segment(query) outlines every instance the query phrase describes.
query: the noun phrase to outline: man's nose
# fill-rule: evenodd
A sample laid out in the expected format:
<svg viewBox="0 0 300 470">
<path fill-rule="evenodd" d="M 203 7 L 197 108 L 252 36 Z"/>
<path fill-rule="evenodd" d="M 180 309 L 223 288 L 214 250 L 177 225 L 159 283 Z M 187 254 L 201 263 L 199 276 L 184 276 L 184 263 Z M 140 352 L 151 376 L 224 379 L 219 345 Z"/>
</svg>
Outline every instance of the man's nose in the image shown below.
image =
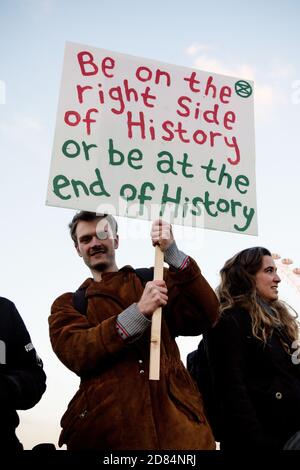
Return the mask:
<svg viewBox="0 0 300 470">
<path fill-rule="evenodd" d="M 97 235 L 94 235 L 91 240 L 90 244 L 93 246 L 97 245 L 97 246 L 102 244 L 102 240 L 97 237 Z"/>
</svg>

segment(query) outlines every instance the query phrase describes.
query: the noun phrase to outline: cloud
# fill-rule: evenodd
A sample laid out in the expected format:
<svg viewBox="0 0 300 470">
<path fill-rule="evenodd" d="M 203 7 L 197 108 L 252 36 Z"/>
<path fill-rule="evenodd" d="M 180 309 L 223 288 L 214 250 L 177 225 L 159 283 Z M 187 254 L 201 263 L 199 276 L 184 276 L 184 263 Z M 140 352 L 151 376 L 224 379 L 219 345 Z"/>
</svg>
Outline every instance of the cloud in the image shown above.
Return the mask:
<svg viewBox="0 0 300 470">
<path fill-rule="evenodd" d="M 258 79 L 256 69 L 248 64 L 238 64 L 231 67 L 225 64 L 216 58 L 205 53 L 195 56 L 193 66 L 198 69 L 243 79 L 254 81 L 255 88 L 255 112 L 258 119 L 266 120 L 273 114 L 277 106 L 287 102 L 287 99 L 284 94 L 278 86 L 271 83 L 262 83 L 262 81 Z M 287 66 L 281 69 L 281 73 L 288 72 L 289 70 Z M 191 45 L 189 49 L 194 50 L 196 49 L 195 45 Z M 268 80 L 270 82 L 269 77 Z"/>
<path fill-rule="evenodd" d="M 211 49 L 211 47 L 207 45 L 204 44 L 194 43 L 192 44 L 186 48 L 186 53 L 189 55 L 194 55 L 200 51 L 207 50 Z"/>
<path fill-rule="evenodd" d="M 230 71 L 222 64 L 219 61 L 204 54 L 202 54 L 194 60 L 194 66 L 199 69 L 204 70 L 205 70 L 226 75 L 230 75 Z"/>
</svg>

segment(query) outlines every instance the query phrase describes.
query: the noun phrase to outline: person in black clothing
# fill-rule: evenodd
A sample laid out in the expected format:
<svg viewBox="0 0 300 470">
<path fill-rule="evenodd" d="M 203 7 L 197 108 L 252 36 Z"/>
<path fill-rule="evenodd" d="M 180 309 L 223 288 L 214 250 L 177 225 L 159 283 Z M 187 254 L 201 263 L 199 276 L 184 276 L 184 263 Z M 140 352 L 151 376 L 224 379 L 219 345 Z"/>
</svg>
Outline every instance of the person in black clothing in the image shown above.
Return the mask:
<svg viewBox="0 0 300 470">
<path fill-rule="evenodd" d="M 227 261 L 221 271 L 221 282 L 217 289 L 220 304 L 221 316 L 215 327 L 207 332 L 204 339 L 208 356 L 216 404 L 219 411 L 220 439 L 221 449 L 237 451 L 243 449 L 255 450 L 262 449 L 283 449 L 286 442 L 300 430 L 300 377 L 299 350 L 297 353 L 299 331 L 296 316 L 284 303 L 278 300 L 278 285 L 280 281 L 274 261 L 269 251 L 261 247 L 254 247 L 242 251 Z M 284 447 L 296 449 L 295 444 Z"/>
<path fill-rule="evenodd" d="M 19 418 L 16 410 L 21 409 L 25 410 L 33 407 L 40 399 L 46 388 L 46 376 L 43 370 L 43 365 L 33 346 L 28 332 L 20 315 L 15 306 L 10 300 L 0 297 L 0 417 L 1 421 L 0 430 L 0 451 L 15 451 L 24 449 L 22 445 L 17 438 L 15 430 L 19 423 Z"/>
</svg>

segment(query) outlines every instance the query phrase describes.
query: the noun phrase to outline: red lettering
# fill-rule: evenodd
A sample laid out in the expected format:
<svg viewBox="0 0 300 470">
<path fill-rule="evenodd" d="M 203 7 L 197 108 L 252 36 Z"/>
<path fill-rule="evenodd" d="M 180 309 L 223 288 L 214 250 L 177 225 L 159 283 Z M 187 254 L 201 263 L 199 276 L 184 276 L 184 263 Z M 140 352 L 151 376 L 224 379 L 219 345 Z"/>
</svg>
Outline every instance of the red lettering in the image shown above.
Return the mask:
<svg viewBox="0 0 300 470">
<path fill-rule="evenodd" d="M 215 98 L 216 96 L 216 86 L 212 83 L 213 81 L 213 77 L 211 76 L 210 75 L 207 81 L 204 94 L 206 95 L 204 96 L 208 96 L 210 89 L 212 90 L 212 97 Z"/>
<path fill-rule="evenodd" d="M 153 125 L 150 125 L 149 127 L 149 131 L 151 139 L 151 140 L 155 140 L 155 129 Z M 150 118 L 150 123 L 153 124 L 153 120 L 151 119 Z"/>
<path fill-rule="evenodd" d="M 99 82 L 98 86 L 100 89 L 98 91 L 99 100 L 100 104 L 104 104 L 105 100 L 104 97 L 104 93 L 102 89 L 101 91 L 102 84 L 100 83 Z"/>
<path fill-rule="evenodd" d="M 144 114 L 143 112 L 139 112 L 139 121 L 133 121 L 132 118 L 132 113 L 133 112 L 129 111 L 127 113 L 127 123 L 128 133 L 128 137 L 131 138 L 133 137 L 132 129 L 133 127 L 137 127 L 140 128 L 141 138 L 144 139 L 145 139 L 145 123 Z"/>
<path fill-rule="evenodd" d="M 92 54 L 90 52 L 86 51 L 82 51 L 77 54 L 77 56 L 81 71 L 82 76 L 87 76 L 94 75 L 98 73 L 98 68 L 96 64 L 94 62 L 94 58 Z M 90 66 L 90 71 L 86 70 L 86 66 Z M 84 58 L 87 57 L 86 59 Z"/>
<path fill-rule="evenodd" d="M 109 74 L 107 71 L 107 69 L 109 70 L 113 70 L 115 66 L 115 61 L 113 58 L 109 57 L 105 57 L 102 61 L 101 68 L 102 69 L 102 73 L 108 78 L 113 78 L 114 76 L 113 74 Z"/>
<path fill-rule="evenodd" d="M 195 84 L 196 85 L 199 85 L 200 83 L 200 81 L 198 80 L 196 80 L 196 72 L 192 72 L 190 76 L 191 77 L 184 77 L 184 80 L 188 82 L 189 86 L 191 91 L 196 92 L 200 92 L 200 88 L 196 88 Z"/>
<path fill-rule="evenodd" d="M 195 142 L 196 143 L 201 145 L 205 143 L 207 139 L 207 136 L 204 131 L 203 131 L 199 129 L 195 131 L 193 135 L 193 139 Z M 198 140 L 198 136 L 201 136 L 201 140 Z"/>
<path fill-rule="evenodd" d="M 240 152 L 238 144 L 236 139 L 233 135 L 232 139 L 232 143 L 230 143 L 226 136 L 224 136 L 224 140 L 227 146 L 235 149 L 236 159 L 234 160 L 230 158 L 227 159 L 230 164 L 235 165 L 239 163 L 240 161 Z"/>
<path fill-rule="evenodd" d="M 169 127 L 173 128 L 174 126 L 173 122 L 168 120 L 169 121 L 164 121 L 162 124 L 162 128 L 166 133 L 167 131 L 168 136 L 162 136 L 162 139 L 166 141 L 172 141 L 174 138 L 174 134 L 173 132 Z"/>
<path fill-rule="evenodd" d="M 184 101 L 186 101 L 190 103 L 192 103 L 192 101 L 189 97 L 185 96 L 180 96 L 177 101 L 178 105 L 182 108 L 183 108 L 185 112 L 183 112 L 178 109 L 176 110 L 177 114 L 183 117 L 187 117 L 190 115 L 190 111 L 189 107 L 185 104 L 184 105 Z"/>
<path fill-rule="evenodd" d="M 214 123 L 218 125 L 219 125 L 218 116 L 219 105 L 217 104 L 215 104 L 213 110 L 207 110 L 203 113 L 203 117 L 206 122 L 210 123 Z M 211 118 L 210 116 L 211 114 Z"/>
<path fill-rule="evenodd" d="M 229 111 L 225 113 L 223 121 L 224 123 L 224 127 L 229 130 L 232 130 L 233 128 L 233 126 L 230 126 L 229 123 L 235 123 L 236 119 L 236 116 L 234 112 L 230 111 Z"/>
<path fill-rule="evenodd" d="M 149 94 L 150 90 L 150 87 L 146 87 L 145 91 L 142 94 L 141 92 L 141 97 L 142 95 L 144 105 L 148 107 L 154 107 L 154 104 L 148 103 L 148 100 L 156 100 L 156 96 L 155 95 L 151 95 Z"/>
<path fill-rule="evenodd" d="M 229 103 L 230 100 L 225 100 L 224 97 L 226 97 L 230 98 L 232 93 L 232 92 L 231 88 L 227 86 L 223 86 L 220 91 L 220 101 L 225 104 Z"/>
<path fill-rule="evenodd" d="M 64 121 L 67 125 L 72 126 L 77 126 L 79 123 L 81 119 L 81 117 L 79 113 L 75 111 L 67 111 L 64 116 Z M 75 119 L 75 121 L 71 121 L 71 117 L 74 117 Z"/>
<path fill-rule="evenodd" d="M 179 121 L 177 127 L 178 128 L 173 131 L 176 132 L 177 132 L 179 137 L 181 141 L 185 143 L 189 143 L 190 141 L 190 139 L 185 139 L 183 135 L 187 133 L 187 130 L 182 127 L 182 123 L 183 122 Z"/>
<path fill-rule="evenodd" d="M 124 82 L 124 86 L 126 98 L 129 103 L 131 100 L 131 95 L 133 95 L 134 101 L 137 102 L 138 100 L 138 95 L 137 91 L 133 88 L 130 88 L 128 84 L 128 80 L 125 79 Z"/>
<path fill-rule="evenodd" d="M 76 86 L 77 90 L 77 95 L 79 103 L 82 104 L 83 102 L 83 93 L 88 89 L 93 89 L 93 87 L 91 86 L 84 86 L 78 85 Z"/>
<path fill-rule="evenodd" d="M 144 82 L 151 80 L 152 76 L 152 72 L 149 68 L 144 66 L 140 66 L 136 71 L 136 78 L 141 81 Z M 147 76 L 143 77 L 142 74 L 144 72 L 148 73 L 147 74 Z"/>
<path fill-rule="evenodd" d="M 116 86 L 118 87 L 113 87 L 109 89 L 109 95 L 111 98 L 112 99 L 118 102 L 120 106 L 120 109 L 112 108 L 111 107 L 111 111 L 115 114 L 121 114 L 124 112 L 125 106 L 123 98 L 122 91 L 120 86 Z"/>
<path fill-rule="evenodd" d="M 222 135 L 222 133 L 211 131 L 210 132 L 210 146 L 213 147 L 214 147 L 215 141 L 215 137 L 221 137 Z"/>
<path fill-rule="evenodd" d="M 98 73 L 99 69 L 95 62 L 94 63 L 94 58 L 92 54 L 88 51 L 82 51 L 77 54 L 78 61 L 81 71 L 82 75 L 85 76 L 95 75 Z M 104 76 L 111 79 L 114 75 L 108 73 L 108 70 L 112 70 L 115 66 L 115 62 L 113 58 L 109 57 L 105 57 L 101 62 L 101 69 Z"/>
<path fill-rule="evenodd" d="M 159 84 L 161 75 L 162 76 L 166 76 L 166 85 L 169 87 L 171 84 L 171 78 L 169 73 L 165 71 L 163 71 L 159 69 L 157 69 L 155 79 L 155 83 L 158 84 Z"/>
<path fill-rule="evenodd" d="M 82 121 L 86 123 L 86 127 L 87 133 L 89 136 L 91 132 L 91 123 L 97 122 L 96 121 L 96 120 L 91 118 L 91 113 L 98 113 L 98 110 L 96 108 L 92 108 L 88 110 L 87 109 L 86 116 Z"/>
</svg>

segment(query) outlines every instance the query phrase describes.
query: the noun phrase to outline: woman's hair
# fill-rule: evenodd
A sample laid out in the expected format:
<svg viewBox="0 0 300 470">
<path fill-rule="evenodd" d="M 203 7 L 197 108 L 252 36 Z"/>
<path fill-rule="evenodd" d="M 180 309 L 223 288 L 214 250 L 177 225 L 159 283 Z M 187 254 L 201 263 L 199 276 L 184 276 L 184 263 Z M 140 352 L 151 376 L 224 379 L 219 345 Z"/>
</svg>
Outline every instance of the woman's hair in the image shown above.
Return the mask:
<svg viewBox="0 0 300 470">
<path fill-rule="evenodd" d="M 265 343 L 275 327 L 285 331 L 287 341 L 293 341 L 298 339 L 298 325 L 296 320 L 297 314 L 293 317 L 283 302 L 276 300 L 269 304 L 265 303 L 258 294 L 256 288 L 255 274 L 259 271 L 262 266 L 264 256 L 271 256 L 271 253 L 265 247 L 254 247 L 241 251 L 227 261 L 220 272 L 221 281 L 217 289 L 217 294 L 219 298 L 221 315 L 229 309 L 233 307 L 238 307 L 243 308 L 249 312 L 252 322 L 252 332 L 255 337 L 261 340 Z M 286 341 L 283 341 L 285 347 L 288 348 Z"/>
</svg>

